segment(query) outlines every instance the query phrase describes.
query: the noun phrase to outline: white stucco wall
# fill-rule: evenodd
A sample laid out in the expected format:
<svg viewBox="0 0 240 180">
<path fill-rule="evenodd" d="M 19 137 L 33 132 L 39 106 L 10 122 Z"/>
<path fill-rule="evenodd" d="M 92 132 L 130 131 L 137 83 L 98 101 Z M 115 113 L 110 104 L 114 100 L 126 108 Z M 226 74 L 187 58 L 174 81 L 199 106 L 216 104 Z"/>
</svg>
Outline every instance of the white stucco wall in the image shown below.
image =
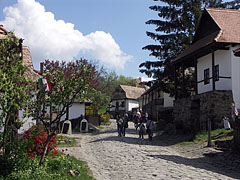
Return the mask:
<svg viewBox="0 0 240 180">
<path fill-rule="evenodd" d="M 85 104 L 83 103 L 75 102 L 75 104 L 74 102 L 70 108 L 69 106 L 69 120 L 80 117 L 81 115 L 85 116 Z M 61 120 L 65 120 L 66 117 L 66 113 L 61 119 Z"/>
<path fill-rule="evenodd" d="M 17 133 L 22 134 L 34 125 L 36 125 L 36 120 L 32 120 L 34 119 L 32 117 L 26 118 L 22 119 L 22 117 L 23 117 L 23 111 L 19 111 L 19 116 L 22 122 L 24 122 L 23 126 L 17 131 L 19 132 Z"/>
<path fill-rule="evenodd" d="M 127 108 L 128 106 L 127 111 L 131 111 L 133 107 L 134 108 L 138 108 L 139 106 L 139 102 L 136 100 L 126 100 L 127 105 L 128 104 Z"/>
<path fill-rule="evenodd" d="M 36 121 L 35 120 L 34 121 L 32 117 L 28 118 L 23 118 L 23 111 L 19 111 L 19 114 L 20 122 L 23 122 L 23 126 L 18 130 L 18 133 L 22 134 L 23 133 L 34 125 L 36 125 Z M 3 126 L 0 130 L 0 132 L 3 132 L 4 130 Z M 1 115 L 1 110 L 0 113 Z"/>
<path fill-rule="evenodd" d="M 233 99 L 235 103 L 237 108 L 240 109 L 240 57 L 238 57 L 234 56 L 233 52 L 232 51 L 240 47 L 240 46 L 234 46 L 236 47 L 231 47 L 230 52 L 231 50 L 231 55 L 230 53 L 231 59 L 231 66 L 232 70 L 231 74 L 232 78 L 231 81 L 232 79 L 232 87 Z"/>
<path fill-rule="evenodd" d="M 232 76 L 231 69 L 232 69 L 231 64 L 231 50 L 217 50 L 219 51 L 215 51 L 214 55 L 215 59 L 215 65 L 219 65 L 219 76 L 227 77 L 231 77 Z M 204 80 L 204 70 L 208 68 L 209 68 L 209 73 L 211 79 L 212 76 L 212 55 L 211 53 L 198 59 L 197 70 L 197 76 L 198 82 Z M 219 78 L 219 81 L 216 81 L 215 84 L 215 89 L 218 90 L 231 90 L 232 88 L 232 80 L 230 79 L 223 78 Z M 212 78 L 211 80 L 210 78 L 210 83 L 205 85 L 204 86 L 204 82 L 198 83 L 198 93 L 200 94 L 205 92 L 212 91 Z"/>
<path fill-rule="evenodd" d="M 128 104 L 126 103 L 125 99 L 120 99 L 118 100 L 113 100 L 111 103 L 112 106 L 115 106 L 113 107 L 112 108 L 111 106 L 110 111 L 114 112 L 112 111 L 115 111 L 116 107 L 116 102 L 119 102 L 119 105 L 118 110 L 121 110 L 119 111 L 124 110 L 128 108 Z M 121 107 L 122 102 L 126 105 L 123 107 Z"/>
<path fill-rule="evenodd" d="M 174 98 L 169 96 L 169 94 L 167 93 L 163 93 L 164 103 L 164 107 L 173 107 L 173 102 Z"/>
</svg>

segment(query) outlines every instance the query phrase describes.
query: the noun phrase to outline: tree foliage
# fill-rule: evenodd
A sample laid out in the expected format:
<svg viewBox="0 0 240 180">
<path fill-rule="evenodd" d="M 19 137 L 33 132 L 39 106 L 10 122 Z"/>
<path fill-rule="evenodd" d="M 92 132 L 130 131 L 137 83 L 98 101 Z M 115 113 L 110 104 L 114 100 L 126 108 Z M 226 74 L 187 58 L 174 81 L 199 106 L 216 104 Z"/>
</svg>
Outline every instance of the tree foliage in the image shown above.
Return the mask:
<svg viewBox="0 0 240 180">
<path fill-rule="evenodd" d="M 43 91 L 39 88 L 38 93 L 37 91 L 38 96 L 33 104 L 34 109 L 32 114 L 35 119 L 42 122 L 48 135 L 47 140 L 45 144 L 40 164 L 44 163 L 44 159 L 47 152 L 49 143 L 51 139 L 56 133 L 59 128 L 60 121 L 62 117 L 66 114 L 68 106 L 69 108 L 75 100 L 84 102 L 86 96 L 90 90 L 94 85 L 93 79 L 95 75 L 95 67 L 88 63 L 87 60 L 82 59 L 72 62 L 65 63 L 67 62 L 52 61 L 46 60 L 44 63 L 44 69 L 43 78 L 48 78 L 49 82 L 51 85 L 51 91 Z M 55 112 L 57 116 L 53 117 L 53 112 Z M 51 116 L 49 118 L 48 112 Z"/>
<path fill-rule="evenodd" d="M 33 96 L 32 91 L 34 90 L 34 86 L 30 78 L 26 76 L 25 72 L 26 68 L 23 64 L 22 60 L 21 47 L 22 40 L 15 37 L 11 31 L 6 38 L 0 40 L 0 100 L 0 108 L 1 112 L 0 117 L 0 127 L 4 127 L 3 137 L 1 141 L 1 147 L 5 147 L 4 146 L 6 142 L 11 142 L 11 136 L 13 129 L 20 121 L 18 114 L 20 109 L 25 113 L 28 111 L 23 111 L 31 100 Z"/>
<path fill-rule="evenodd" d="M 146 32 L 147 36 L 148 36 L 156 42 L 156 44 L 151 44 L 144 47 L 141 49 L 150 51 L 150 55 L 158 59 L 154 60 L 148 60 L 140 64 L 140 72 L 144 73 L 148 76 L 156 79 L 163 83 L 165 83 L 161 81 L 164 80 L 170 84 L 174 81 L 174 70 L 171 61 L 173 59 L 192 43 L 193 37 L 201 15 L 202 9 L 205 7 L 237 8 L 239 8 L 239 0 L 228 2 L 224 2 L 221 0 L 178 0 L 180 1 L 172 0 L 153 0 L 158 1 L 159 5 L 149 6 L 150 10 L 156 11 L 158 14 L 158 20 L 150 20 L 145 23 L 151 25 L 156 25 L 155 32 Z M 171 86 L 166 86 L 165 91 L 169 91 Z"/>
<path fill-rule="evenodd" d="M 110 71 L 103 66 L 99 66 L 98 62 L 93 62 L 96 68 L 96 73 L 95 77 L 96 85 L 95 89 L 89 93 L 88 97 L 90 98 L 93 103 L 93 108 L 96 115 L 99 110 L 102 110 L 107 109 L 110 103 L 111 97 L 111 96 L 114 91 L 120 84 L 123 85 L 135 86 L 136 84 L 136 79 L 130 77 L 126 77 L 122 75 L 118 76 L 114 71 Z"/>
</svg>

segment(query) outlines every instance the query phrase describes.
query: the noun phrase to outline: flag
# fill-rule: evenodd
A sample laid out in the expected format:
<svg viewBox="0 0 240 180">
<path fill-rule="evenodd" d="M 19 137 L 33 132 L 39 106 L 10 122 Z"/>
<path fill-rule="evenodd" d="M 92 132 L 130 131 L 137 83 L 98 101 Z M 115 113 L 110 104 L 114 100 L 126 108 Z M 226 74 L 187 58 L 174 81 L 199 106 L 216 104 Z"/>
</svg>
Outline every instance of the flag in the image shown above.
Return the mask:
<svg viewBox="0 0 240 180">
<path fill-rule="evenodd" d="M 51 92 L 51 85 L 50 84 L 48 75 L 47 74 L 46 78 L 39 78 L 38 81 L 40 85 L 41 91 L 42 92 Z"/>
</svg>

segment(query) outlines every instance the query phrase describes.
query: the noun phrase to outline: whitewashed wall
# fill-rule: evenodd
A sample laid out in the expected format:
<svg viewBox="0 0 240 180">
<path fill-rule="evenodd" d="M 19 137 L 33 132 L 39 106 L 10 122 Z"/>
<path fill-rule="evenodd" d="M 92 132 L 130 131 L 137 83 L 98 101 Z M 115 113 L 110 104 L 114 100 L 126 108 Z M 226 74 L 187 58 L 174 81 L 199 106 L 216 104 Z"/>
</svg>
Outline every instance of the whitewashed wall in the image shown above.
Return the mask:
<svg viewBox="0 0 240 180">
<path fill-rule="evenodd" d="M 127 111 L 131 111 L 133 107 L 134 108 L 139 108 L 139 102 L 136 100 L 126 100 L 127 107 Z"/>
<path fill-rule="evenodd" d="M 111 106 L 112 105 L 115 107 L 111 107 L 110 110 L 110 111 L 114 112 L 112 111 L 115 111 L 116 107 L 116 102 L 119 102 L 119 105 L 118 110 L 121 111 L 125 111 L 125 108 L 127 110 L 129 105 L 128 104 L 126 100 L 124 99 L 120 99 L 118 100 L 114 100 L 111 102 Z M 126 105 L 123 107 L 121 107 L 122 102 Z"/>
<path fill-rule="evenodd" d="M 240 57 L 238 57 L 234 56 L 233 51 L 234 50 L 240 47 L 240 46 L 236 46 L 230 49 L 231 55 L 230 53 L 231 58 L 231 62 L 232 74 L 231 73 L 232 79 L 231 79 L 232 81 L 232 87 L 233 99 L 235 103 L 237 108 L 240 109 Z"/>
<path fill-rule="evenodd" d="M 23 126 L 18 130 L 18 133 L 22 134 L 23 133 L 34 125 L 36 125 L 36 120 L 33 120 L 32 117 L 28 118 L 23 118 L 23 111 L 19 111 L 19 114 L 20 122 L 23 122 Z M 4 130 L 3 126 L 0 130 L 0 132 L 3 132 Z M 1 110 L 0 113 L 1 115 Z"/>
<path fill-rule="evenodd" d="M 69 106 L 69 120 L 80 117 L 81 115 L 85 116 L 85 103 L 74 102 L 70 108 Z M 65 120 L 66 118 L 66 113 L 61 119 L 61 120 Z"/>
<path fill-rule="evenodd" d="M 215 65 L 219 65 L 219 76 L 230 77 L 232 76 L 231 69 L 231 50 L 225 51 L 227 50 L 218 50 L 220 51 L 215 51 L 214 55 L 215 57 Z M 211 79 L 212 76 L 212 55 L 211 53 L 198 59 L 197 70 L 197 77 L 198 81 L 200 81 L 204 80 L 204 70 L 208 68 L 209 68 L 209 73 Z M 216 81 L 215 86 L 216 90 L 231 90 L 232 88 L 232 84 L 231 79 L 226 79 L 220 78 L 219 81 Z M 200 94 L 205 92 L 212 91 L 212 78 L 211 80 L 210 78 L 210 83 L 205 85 L 204 86 L 204 82 L 198 83 L 198 93 Z"/>
<path fill-rule="evenodd" d="M 169 94 L 167 93 L 163 93 L 164 103 L 164 107 L 173 107 L 173 102 L 174 98 L 169 96 Z"/>
</svg>

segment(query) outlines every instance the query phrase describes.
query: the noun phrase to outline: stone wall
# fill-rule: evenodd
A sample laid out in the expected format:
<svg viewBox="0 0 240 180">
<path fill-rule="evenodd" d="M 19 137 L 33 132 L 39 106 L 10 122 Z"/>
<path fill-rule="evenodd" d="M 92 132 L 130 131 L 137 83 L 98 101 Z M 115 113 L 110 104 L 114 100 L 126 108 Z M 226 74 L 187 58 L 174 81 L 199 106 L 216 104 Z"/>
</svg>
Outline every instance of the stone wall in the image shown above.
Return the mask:
<svg viewBox="0 0 240 180">
<path fill-rule="evenodd" d="M 208 118 L 212 120 L 212 129 L 223 127 L 222 115 L 225 115 L 229 117 L 231 116 L 231 103 L 233 102 L 232 91 L 212 91 L 182 99 L 178 99 L 174 101 L 174 108 L 173 112 L 174 116 L 174 120 L 173 121 L 177 129 L 182 129 L 186 131 L 203 131 L 207 130 Z"/>
</svg>

